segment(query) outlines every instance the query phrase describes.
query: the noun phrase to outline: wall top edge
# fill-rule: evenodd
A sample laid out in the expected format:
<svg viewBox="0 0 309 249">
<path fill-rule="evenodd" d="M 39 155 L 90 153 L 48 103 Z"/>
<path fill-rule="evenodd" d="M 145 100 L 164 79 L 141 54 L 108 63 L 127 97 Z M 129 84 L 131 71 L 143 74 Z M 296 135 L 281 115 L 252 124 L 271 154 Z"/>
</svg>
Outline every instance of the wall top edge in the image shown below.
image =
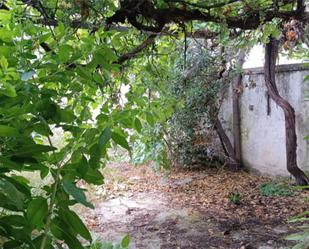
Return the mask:
<svg viewBox="0 0 309 249">
<path fill-rule="evenodd" d="M 296 64 L 291 64 L 277 65 L 276 68 L 276 73 L 281 73 L 295 71 L 309 71 L 309 63 L 294 63 Z M 244 74 L 247 75 L 264 74 L 264 68 L 262 67 L 258 67 L 254 68 L 250 68 L 244 69 Z"/>
</svg>

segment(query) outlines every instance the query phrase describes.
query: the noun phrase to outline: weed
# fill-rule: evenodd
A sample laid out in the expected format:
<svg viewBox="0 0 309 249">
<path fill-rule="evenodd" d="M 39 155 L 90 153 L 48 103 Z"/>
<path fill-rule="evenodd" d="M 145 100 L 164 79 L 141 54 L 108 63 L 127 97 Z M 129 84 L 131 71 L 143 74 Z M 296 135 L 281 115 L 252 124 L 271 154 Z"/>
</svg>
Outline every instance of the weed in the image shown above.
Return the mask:
<svg viewBox="0 0 309 249">
<path fill-rule="evenodd" d="M 108 242 L 106 242 L 102 241 L 99 239 L 93 242 L 89 249 L 128 249 L 128 247 L 130 242 L 130 238 L 128 235 L 124 237 L 123 238 L 120 244 L 115 244 Z"/>
<path fill-rule="evenodd" d="M 237 205 L 240 204 L 241 196 L 242 195 L 238 192 L 233 192 L 231 193 L 230 193 L 228 197 L 229 201 Z"/>
<path fill-rule="evenodd" d="M 294 196 L 295 193 L 294 192 L 291 187 L 287 185 L 282 183 L 270 182 L 271 183 L 267 183 L 261 184 L 260 188 L 260 192 L 262 196 L 268 196 L 266 197 L 273 196 Z"/>
</svg>

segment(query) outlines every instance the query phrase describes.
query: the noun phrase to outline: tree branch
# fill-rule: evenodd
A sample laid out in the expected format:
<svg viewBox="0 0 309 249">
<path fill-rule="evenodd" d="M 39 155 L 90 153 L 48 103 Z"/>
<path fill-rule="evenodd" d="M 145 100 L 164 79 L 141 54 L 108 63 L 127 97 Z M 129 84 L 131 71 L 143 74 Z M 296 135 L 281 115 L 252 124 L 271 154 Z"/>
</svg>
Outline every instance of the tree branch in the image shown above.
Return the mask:
<svg viewBox="0 0 309 249">
<path fill-rule="evenodd" d="M 120 9 L 116 11 L 114 15 L 106 19 L 107 26 L 116 23 L 124 23 L 127 21 L 140 30 L 148 30 L 152 28 L 165 26 L 170 23 L 179 23 L 193 21 L 197 20 L 207 22 L 225 23 L 230 28 L 253 29 L 257 28 L 261 23 L 261 19 L 265 22 L 270 21 L 274 18 L 278 18 L 289 19 L 293 17 L 296 19 L 301 20 L 308 21 L 308 13 L 304 12 L 300 14 L 298 11 L 292 10 L 294 11 L 279 12 L 274 10 L 272 6 L 270 7 L 261 14 L 259 9 L 255 9 L 242 15 L 234 16 L 228 16 L 223 19 L 207 12 L 196 9 L 190 10 L 172 7 L 157 9 L 151 1 L 144 1 L 133 0 L 122 2 Z M 150 26 L 144 26 L 140 23 L 136 25 L 134 17 L 136 17 L 139 16 L 147 20 L 151 20 L 158 25 Z M 134 8 L 138 2 L 138 8 Z M 134 23 L 131 23 L 132 19 Z"/>
<path fill-rule="evenodd" d="M 278 10 L 271 5 L 261 15 L 260 10 L 256 9 L 245 13 L 244 15 L 230 16 L 223 18 L 218 17 L 210 13 L 208 10 L 214 8 L 220 8 L 240 1 L 238 0 L 228 0 L 224 2 L 203 6 L 202 5 L 183 0 L 167 0 L 167 2 L 177 2 L 190 5 L 199 9 L 184 9 L 175 7 L 161 8 L 155 8 L 153 1 L 141 0 L 128 0 L 126 1 L 121 1 L 120 9 L 115 12 L 114 15 L 106 19 L 106 22 L 97 23 L 95 24 L 81 20 L 73 20 L 69 25 L 73 28 L 82 28 L 96 31 L 102 26 L 106 28 L 106 30 L 113 29 L 117 29 L 116 23 L 126 23 L 127 20 L 133 27 L 139 30 L 156 33 L 160 33 L 168 23 L 179 23 L 193 21 L 197 20 L 207 22 L 225 23 L 229 28 L 254 29 L 258 27 L 263 22 L 271 21 L 274 18 L 281 18 L 286 20 L 292 18 L 305 22 L 309 22 L 309 13 L 304 11 L 304 0 L 289 0 L 275 1 L 278 3 L 283 4 L 291 3 L 297 6 L 296 10 L 284 12 Z M 59 21 L 54 18 L 55 17 L 49 16 L 45 8 L 39 0 L 22 0 L 23 3 L 36 9 L 41 14 L 42 19 L 37 22 L 48 26 L 57 26 Z M 136 17 L 152 22 L 153 25 L 146 25 Z M 202 8 L 207 9 L 206 11 L 199 10 Z"/>
<path fill-rule="evenodd" d="M 124 62 L 133 58 L 144 49 L 154 43 L 156 35 L 152 34 L 154 35 L 149 35 L 146 40 L 136 47 L 129 52 L 123 54 L 119 56 L 117 60 L 113 63 L 118 64 L 123 64 Z M 51 52 L 54 54 L 56 53 L 51 49 L 47 43 L 43 42 L 39 44 L 44 50 L 46 52 Z M 69 63 L 68 66 L 68 68 L 73 69 L 77 67 L 78 66 L 87 66 L 85 65 L 78 65 L 74 63 Z"/>
<path fill-rule="evenodd" d="M 122 64 L 123 63 L 127 60 L 134 58 L 137 54 L 150 45 L 154 43 L 156 35 L 149 35 L 147 39 L 142 43 L 129 52 L 124 54 L 120 56 L 119 57 L 116 63 L 118 64 Z"/>
<path fill-rule="evenodd" d="M 50 19 L 44 7 L 40 1 L 38 0 L 22 0 L 22 1 L 24 4 L 34 8 L 35 9 L 41 14 L 45 21 L 50 20 Z"/>
<path fill-rule="evenodd" d="M 230 4 L 235 2 L 239 2 L 241 0 L 228 0 L 230 1 L 214 4 L 208 5 L 204 5 L 196 3 L 192 3 L 182 0 L 168 0 L 165 2 L 181 3 L 185 5 L 191 6 L 193 7 L 205 9 L 210 10 L 210 9 L 222 7 Z"/>
<path fill-rule="evenodd" d="M 296 11 L 300 14 L 305 12 L 305 7 L 304 0 L 297 0 L 297 10 Z"/>
</svg>

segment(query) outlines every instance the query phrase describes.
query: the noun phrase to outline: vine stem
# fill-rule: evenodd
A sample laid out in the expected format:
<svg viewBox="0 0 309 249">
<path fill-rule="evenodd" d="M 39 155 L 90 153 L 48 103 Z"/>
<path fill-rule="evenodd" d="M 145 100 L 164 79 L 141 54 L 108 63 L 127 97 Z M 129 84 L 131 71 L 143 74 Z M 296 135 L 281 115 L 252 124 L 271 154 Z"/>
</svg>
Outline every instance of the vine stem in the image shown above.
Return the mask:
<svg viewBox="0 0 309 249">
<path fill-rule="evenodd" d="M 45 247 L 46 242 L 50 228 L 51 219 L 53 211 L 55 199 L 56 194 L 59 182 L 60 182 L 60 177 L 59 179 L 61 167 L 58 167 L 57 170 L 54 186 L 50 202 L 48 210 L 48 214 L 44 230 L 44 236 L 41 244 L 40 249 L 44 249 Z"/>
<path fill-rule="evenodd" d="M 56 194 L 57 192 L 58 186 L 61 180 L 60 179 L 61 166 L 61 162 L 59 162 L 55 165 L 57 165 L 57 169 L 56 174 L 54 185 L 52 192 L 48 209 L 48 214 L 45 225 L 44 230 L 44 234 L 40 247 L 40 249 L 45 249 L 45 247 L 49 231 L 50 231 L 50 228 L 51 220 L 54 208 Z M 48 138 L 47 136 L 50 146 L 54 147 L 53 146 L 52 142 L 49 135 Z M 54 152 L 53 153 L 53 154 L 56 160 L 56 158 Z"/>
</svg>

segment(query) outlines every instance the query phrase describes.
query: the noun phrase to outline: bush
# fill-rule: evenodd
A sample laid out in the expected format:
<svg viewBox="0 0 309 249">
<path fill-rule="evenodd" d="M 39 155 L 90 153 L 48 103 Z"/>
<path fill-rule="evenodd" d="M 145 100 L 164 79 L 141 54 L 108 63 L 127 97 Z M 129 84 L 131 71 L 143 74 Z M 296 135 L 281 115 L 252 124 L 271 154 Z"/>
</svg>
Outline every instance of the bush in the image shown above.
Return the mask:
<svg viewBox="0 0 309 249">
<path fill-rule="evenodd" d="M 224 154 L 216 132 L 214 129 L 214 122 L 217 118 L 221 103 L 232 79 L 234 70 L 224 69 L 224 60 L 231 61 L 234 55 L 228 48 L 223 52 L 218 48 L 211 50 L 202 46 L 197 42 L 191 41 L 187 50 L 186 65 L 184 70 L 184 58 L 177 58 L 171 78 L 169 90 L 170 94 L 179 101 L 182 105 L 177 108 L 169 122 L 170 127 L 169 132 L 176 162 L 184 167 L 201 166 L 208 166 L 219 158 L 224 158 Z M 226 75 L 219 78 L 219 73 L 225 70 L 230 72 Z"/>
</svg>

